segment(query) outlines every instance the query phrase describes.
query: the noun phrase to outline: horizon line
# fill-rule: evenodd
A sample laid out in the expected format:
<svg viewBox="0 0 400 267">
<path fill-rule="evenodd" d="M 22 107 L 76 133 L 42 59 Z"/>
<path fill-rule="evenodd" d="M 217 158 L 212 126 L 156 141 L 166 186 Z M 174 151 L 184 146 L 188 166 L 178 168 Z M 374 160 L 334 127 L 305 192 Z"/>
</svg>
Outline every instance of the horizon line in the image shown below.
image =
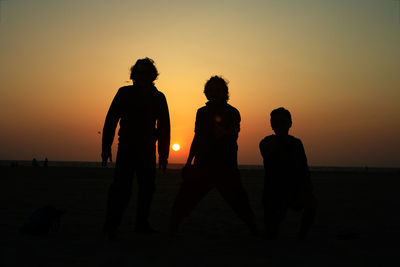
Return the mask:
<svg viewBox="0 0 400 267">
<path fill-rule="evenodd" d="M 325 169 L 329 168 L 344 169 L 361 169 L 365 170 L 378 169 L 389 169 L 400 170 L 400 166 L 396 167 L 392 166 L 388 167 L 372 165 L 358 166 L 351 165 L 347 166 L 333 165 L 309 165 L 309 169 Z M 56 166 L 51 166 L 51 163 L 72 164 L 80 164 L 84 163 L 92 165 L 98 165 L 101 166 L 101 161 L 81 161 L 59 160 L 49 160 L 50 167 L 58 167 Z M 0 159 L 0 166 L 8 166 L 12 163 L 26 163 L 20 166 L 30 166 L 31 160 L 10 160 Z M 264 165 L 260 164 L 249 164 L 238 164 L 239 168 L 248 167 L 254 167 L 262 169 Z M 181 166 L 185 165 L 185 163 L 168 163 L 168 166 Z M 113 163 L 108 163 L 110 168 L 114 166 L 115 162 L 111 162 Z M 38 162 L 43 162 L 43 160 L 38 160 Z M 93 168 L 97 166 L 92 166 Z M 92 167 L 88 166 L 86 167 Z"/>
</svg>

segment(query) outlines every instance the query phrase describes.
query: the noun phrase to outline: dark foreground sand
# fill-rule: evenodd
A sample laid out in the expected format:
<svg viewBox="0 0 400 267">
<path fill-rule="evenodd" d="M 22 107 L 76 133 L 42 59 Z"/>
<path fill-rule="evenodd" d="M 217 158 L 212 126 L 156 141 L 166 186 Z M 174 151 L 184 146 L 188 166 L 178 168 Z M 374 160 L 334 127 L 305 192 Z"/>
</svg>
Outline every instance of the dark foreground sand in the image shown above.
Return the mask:
<svg viewBox="0 0 400 267">
<path fill-rule="evenodd" d="M 400 177 L 398 172 L 313 172 L 312 176 L 319 205 L 316 224 L 305 243 L 296 242 L 299 214 L 289 213 L 279 241 L 268 241 L 250 236 L 246 228 L 215 191 L 210 192 L 181 228 L 182 237 L 168 238 L 167 231 L 171 207 L 180 182 L 179 170 L 169 170 L 165 176 L 159 174 L 151 219 L 153 225 L 162 232 L 151 236 L 135 234 L 133 229 L 135 202 L 133 198 L 120 229 L 121 241 L 114 243 L 102 241 L 101 230 L 105 209 L 107 189 L 112 179 L 112 169 L 60 167 L 39 168 L 23 167 L 0 167 L 0 266 L 208 266 L 212 265 L 223 266 L 400 266 Z M 24 236 L 18 233 L 18 228 L 32 211 L 47 204 L 66 210 L 60 231 L 45 237 Z M 262 207 L 260 203 L 263 185 L 262 170 L 242 170 L 242 177 L 261 229 L 263 220 Z"/>
</svg>

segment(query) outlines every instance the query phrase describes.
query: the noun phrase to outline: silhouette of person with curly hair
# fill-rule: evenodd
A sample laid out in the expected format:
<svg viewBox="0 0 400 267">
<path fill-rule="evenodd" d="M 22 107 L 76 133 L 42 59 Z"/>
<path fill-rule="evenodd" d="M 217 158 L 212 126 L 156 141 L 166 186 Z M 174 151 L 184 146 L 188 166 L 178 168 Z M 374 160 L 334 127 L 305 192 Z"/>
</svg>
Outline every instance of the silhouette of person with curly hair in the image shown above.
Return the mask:
<svg viewBox="0 0 400 267">
<path fill-rule="evenodd" d="M 133 176 L 136 172 L 138 187 L 137 206 L 135 232 L 146 233 L 151 233 L 155 231 L 150 225 L 148 220 L 152 198 L 155 188 L 156 154 L 156 141 L 158 141 L 159 167 L 165 171 L 168 161 L 170 141 L 170 123 L 168 107 L 165 96 L 154 86 L 154 82 L 159 75 L 152 59 L 147 58 L 137 60 L 136 64 L 131 67 L 131 78 L 133 85 L 120 88 L 114 98 L 108 111 L 104 125 L 102 143 L 102 165 L 106 166 L 108 160 L 112 161 L 111 148 L 117 124 L 120 122 L 118 151 L 116 159 L 114 179 L 110 187 L 109 192 L 104 232 L 109 239 L 115 239 L 116 231 L 122 219 L 123 214 L 130 200 Z"/>
<path fill-rule="evenodd" d="M 281 107 L 272 111 L 270 115 L 271 116 L 270 123 L 275 134 L 267 136 L 259 143 L 260 151 L 263 158 L 265 175 L 263 200 L 264 208 L 264 220 L 266 235 L 266 239 L 277 239 L 280 225 L 283 221 L 289 208 L 298 211 L 303 211 L 301 224 L 298 238 L 301 240 L 305 238 L 314 220 L 317 203 L 312 191 L 313 191 L 306 155 L 301 140 L 289 135 L 289 130 L 292 125 L 291 115 L 289 111 Z"/>
<path fill-rule="evenodd" d="M 240 175 L 237 162 L 237 140 L 240 129 L 240 114 L 238 110 L 227 103 L 229 98 L 227 82 L 219 76 L 214 76 L 209 79 L 205 85 L 204 93 L 209 101 L 197 111 L 195 126 L 195 134 L 191 146 L 187 162 L 182 171 L 183 181 L 172 208 L 172 214 L 170 228 L 170 232 L 172 235 L 176 233 L 184 218 L 189 215 L 194 208 L 211 189 L 216 188 L 221 195 L 248 226 L 253 234 L 257 234 L 257 229 L 254 214 L 249 204 L 248 198 L 240 179 Z M 191 165 L 194 158 L 194 166 Z"/>
</svg>

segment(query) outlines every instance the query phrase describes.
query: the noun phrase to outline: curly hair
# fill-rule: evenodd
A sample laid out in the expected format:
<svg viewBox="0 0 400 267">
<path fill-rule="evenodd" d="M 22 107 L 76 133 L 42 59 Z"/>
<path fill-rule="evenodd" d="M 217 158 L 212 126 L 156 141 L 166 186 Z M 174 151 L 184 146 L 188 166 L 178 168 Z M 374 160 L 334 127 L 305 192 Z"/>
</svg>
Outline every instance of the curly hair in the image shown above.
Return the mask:
<svg viewBox="0 0 400 267">
<path fill-rule="evenodd" d="M 155 68 L 154 62 L 153 60 L 147 57 L 146 58 L 140 59 L 136 61 L 135 65 L 132 66 L 130 70 L 130 79 L 134 81 L 138 79 L 143 79 L 148 80 L 152 82 L 156 80 L 159 74 L 156 67 Z"/>
<path fill-rule="evenodd" d="M 204 93 L 206 96 L 208 100 L 214 100 L 216 91 L 220 91 L 217 93 L 222 93 L 223 97 L 223 98 L 226 102 L 229 98 L 228 86 L 226 85 L 229 83 L 220 76 L 213 76 L 205 83 Z"/>
</svg>

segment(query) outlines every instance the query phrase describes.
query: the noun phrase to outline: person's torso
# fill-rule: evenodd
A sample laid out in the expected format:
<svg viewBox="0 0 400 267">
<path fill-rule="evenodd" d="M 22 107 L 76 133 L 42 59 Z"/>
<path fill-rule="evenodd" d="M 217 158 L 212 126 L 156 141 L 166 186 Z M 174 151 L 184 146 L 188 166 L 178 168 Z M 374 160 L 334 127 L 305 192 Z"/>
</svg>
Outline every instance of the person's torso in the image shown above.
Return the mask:
<svg viewBox="0 0 400 267">
<path fill-rule="evenodd" d="M 135 86 L 128 86 L 121 88 L 120 109 L 121 116 L 120 123 L 120 128 L 118 133 L 120 144 L 126 145 L 141 144 L 154 145 L 157 137 L 156 130 L 156 122 L 160 115 L 161 99 L 160 95 L 163 94 L 154 87 L 146 88 L 142 88 Z"/>
<path fill-rule="evenodd" d="M 198 137 L 198 150 L 195 159 L 195 164 L 199 164 L 204 166 L 216 168 L 217 167 L 237 167 L 237 152 L 238 148 L 237 143 L 237 136 L 240 125 L 240 116 L 238 110 L 228 104 L 216 106 L 207 105 L 199 109 L 196 124 L 196 134 Z"/>
<path fill-rule="evenodd" d="M 261 146 L 263 156 L 264 164 L 265 176 L 268 177 L 268 182 L 283 185 L 296 184 L 299 177 L 302 173 L 302 168 L 301 153 L 299 145 L 300 140 L 292 136 L 288 136 L 287 140 L 282 140 L 275 136 L 274 134 L 263 139 Z"/>
</svg>

